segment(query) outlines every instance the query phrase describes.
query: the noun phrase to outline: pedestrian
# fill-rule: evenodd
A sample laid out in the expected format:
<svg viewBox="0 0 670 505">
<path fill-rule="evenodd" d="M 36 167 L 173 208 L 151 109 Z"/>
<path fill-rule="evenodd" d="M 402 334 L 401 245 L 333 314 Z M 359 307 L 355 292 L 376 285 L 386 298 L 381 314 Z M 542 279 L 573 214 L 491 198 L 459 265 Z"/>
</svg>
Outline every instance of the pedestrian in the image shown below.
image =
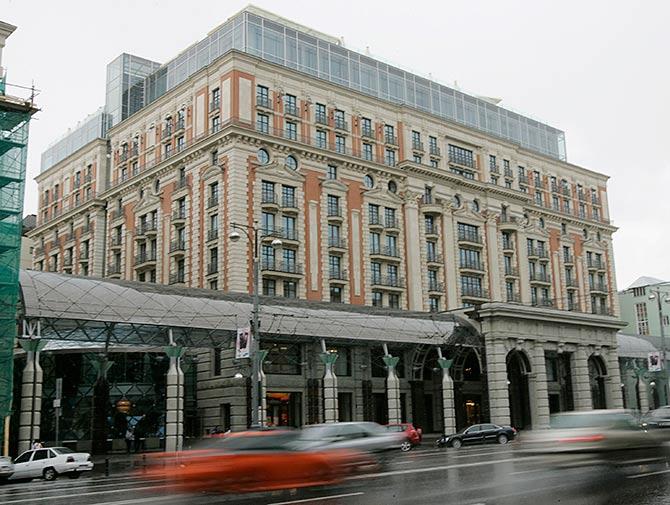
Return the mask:
<svg viewBox="0 0 670 505">
<path fill-rule="evenodd" d="M 125 440 L 127 449 L 127 453 L 130 454 L 132 449 L 133 443 L 135 439 L 134 431 L 133 431 L 132 427 L 129 426 L 126 431 L 125 436 Z"/>
<path fill-rule="evenodd" d="M 31 447 L 31 449 L 35 450 L 38 449 L 42 449 L 43 447 L 43 445 L 39 439 L 35 439 Z"/>
</svg>

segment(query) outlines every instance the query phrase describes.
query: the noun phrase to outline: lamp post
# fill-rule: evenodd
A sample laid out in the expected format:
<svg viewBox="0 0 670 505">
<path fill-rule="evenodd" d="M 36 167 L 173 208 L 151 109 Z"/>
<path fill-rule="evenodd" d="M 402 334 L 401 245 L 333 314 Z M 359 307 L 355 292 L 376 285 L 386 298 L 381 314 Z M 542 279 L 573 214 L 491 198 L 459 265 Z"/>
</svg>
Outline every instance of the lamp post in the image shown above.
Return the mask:
<svg viewBox="0 0 670 505">
<path fill-rule="evenodd" d="M 660 289 L 651 289 L 650 290 L 649 300 L 656 300 L 659 320 L 661 345 L 662 364 L 663 368 L 662 375 L 664 378 L 664 392 L 666 405 L 670 402 L 668 393 L 669 379 L 666 356 L 666 346 L 664 330 L 661 298 L 666 303 L 670 302 L 670 298 L 667 294 L 660 291 Z"/>
<path fill-rule="evenodd" d="M 256 222 L 252 225 L 237 224 L 233 222 L 231 225 L 233 231 L 229 234 L 229 239 L 233 242 L 237 242 L 241 237 L 239 231 L 242 231 L 247 237 L 253 248 L 253 308 L 252 312 L 253 316 L 252 324 L 253 328 L 253 335 L 250 344 L 250 355 L 252 368 L 251 375 L 252 380 L 251 395 L 251 428 L 258 428 L 263 425 L 263 421 L 260 417 L 260 413 L 262 408 L 262 399 L 261 395 L 262 385 L 260 375 L 262 357 L 260 351 L 260 336 L 259 319 L 260 303 L 259 292 L 260 272 L 259 249 L 259 229 Z M 276 237 L 272 242 L 272 247 L 278 247 L 282 245 L 282 241 Z"/>
</svg>

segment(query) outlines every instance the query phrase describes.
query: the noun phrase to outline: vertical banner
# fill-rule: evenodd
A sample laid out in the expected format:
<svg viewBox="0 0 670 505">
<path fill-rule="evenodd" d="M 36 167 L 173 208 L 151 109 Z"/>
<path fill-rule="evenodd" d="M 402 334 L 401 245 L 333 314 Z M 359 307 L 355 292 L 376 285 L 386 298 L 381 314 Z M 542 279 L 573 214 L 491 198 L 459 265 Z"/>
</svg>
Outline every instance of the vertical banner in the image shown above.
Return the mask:
<svg viewBox="0 0 670 505">
<path fill-rule="evenodd" d="M 242 358 L 249 358 L 250 354 L 251 335 L 250 328 L 246 327 L 247 328 L 238 328 L 237 332 L 236 345 L 236 353 L 235 355 L 237 359 Z"/>
<path fill-rule="evenodd" d="M 661 358 L 661 353 L 657 351 L 648 353 L 648 370 L 651 372 L 657 372 L 661 371 L 662 367 Z"/>
</svg>

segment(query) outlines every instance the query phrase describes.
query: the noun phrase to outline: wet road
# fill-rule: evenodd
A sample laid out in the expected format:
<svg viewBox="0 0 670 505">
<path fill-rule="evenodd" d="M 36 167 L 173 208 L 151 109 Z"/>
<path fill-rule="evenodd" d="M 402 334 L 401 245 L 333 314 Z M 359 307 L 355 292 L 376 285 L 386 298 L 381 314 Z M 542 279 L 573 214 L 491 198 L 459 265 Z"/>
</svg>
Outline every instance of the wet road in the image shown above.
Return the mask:
<svg viewBox="0 0 670 505">
<path fill-rule="evenodd" d="M 213 505 L 219 503 L 249 505 L 374 505 L 515 504 L 557 504 L 670 505 L 670 468 L 667 464 L 633 460 L 620 472 L 583 468 L 550 470 L 544 458 L 520 456 L 516 442 L 506 446 L 483 446 L 470 448 L 441 450 L 425 447 L 406 454 L 399 453 L 382 473 L 353 476 L 340 485 L 305 490 L 231 496 L 203 494 L 197 495 L 174 494 L 159 483 L 131 474 L 117 474 L 107 477 L 96 474 L 75 480 L 61 478 L 53 482 L 38 480 L 0 485 L 0 504 L 64 505 L 93 504 L 103 505 L 158 504 L 202 504 Z"/>
</svg>

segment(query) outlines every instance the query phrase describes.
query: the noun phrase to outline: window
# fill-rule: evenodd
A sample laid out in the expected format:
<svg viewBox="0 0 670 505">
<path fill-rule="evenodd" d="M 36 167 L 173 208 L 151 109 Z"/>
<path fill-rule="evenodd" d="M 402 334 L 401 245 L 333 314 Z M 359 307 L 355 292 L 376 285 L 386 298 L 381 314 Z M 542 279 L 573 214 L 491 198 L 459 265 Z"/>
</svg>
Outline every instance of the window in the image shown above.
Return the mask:
<svg viewBox="0 0 670 505">
<path fill-rule="evenodd" d="M 276 281 L 273 279 L 263 279 L 262 283 L 262 287 L 263 295 L 268 296 L 276 296 Z"/>
<path fill-rule="evenodd" d="M 176 146 L 177 152 L 179 152 L 183 150 L 185 146 L 185 140 L 184 136 L 181 136 L 176 139 Z"/>
<path fill-rule="evenodd" d="M 315 117 L 316 123 L 323 124 L 327 124 L 327 116 L 326 107 L 325 105 L 320 103 L 316 103 L 315 112 Z"/>
<path fill-rule="evenodd" d="M 257 158 L 260 164 L 264 165 L 268 163 L 269 163 L 270 159 L 268 152 L 264 149 L 262 148 L 257 151 Z"/>
<path fill-rule="evenodd" d="M 475 168 L 474 162 L 473 151 L 449 144 L 448 148 L 449 158 L 450 163 L 454 163 L 471 168 Z"/>
<path fill-rule="evenodd" d="M 317 130 L 316 135 L 316 146 L 323 149 L 327 148 L 327 132 L 322 130 Z"/>
<path fill-rule="evenodd" d="M 421 136 L 420 132 L 416 131 L 413 130 L 411 134 L 412 136 L 412 145 L 413 149 L 418 150 L 423 150 L 423 147 L 421 141 Z"/>
<path fill-rule="evenodd" d="M 558 196 L 554 195 L 552 195 L 552 206 L 553 210 L 559 211 L 560 209 L 560 202 Z"/>
<path fill-rule="evenodd" d="M 421 164 L 422 162 L 422 156 L 414 153 L 413 158 L 414 163 Z"/>
<path fill-rule="evenodd" d="M 581 219 L 585 219 L 586 217 L 586 208 L 584 203 L 583 202 L 579 202 L 578 210 L 578 214 Z"/>
<path fill-rule="evenodd" d="M 298 162 L 294 155 L 290 155 L 285 158 L 285 163 L 287 167 L 293 170 L 297 170 L 298 166 Z"/>
<path fill-rule="evenodd" d="M 649 335 L 649 329 L 647 309 L 646 303 L 639 303 L 635 305 L 636 314 L 637 330 L 638 335 Z"/>
<path fill-rule="evenodd" d="M 329 255 L 329 269 L 330 277 L 335 279 L 341 278 L 342 270 L 341 266 L 342 260 L 341 256 L 335 255 Z"/>
<path fill-rule="evenodd" d="M 482 285 L 482 278 L 466 275 L 462 275 L 460 281 L 461 279 L 461 290 L 462 296 L 472 296 L 481 297 L 483 296 Z"/>
<path fill-rule="evenodd" d="M 375 232 L 370 232 L 369 236 L 370 242 L 370 253 L 373 254 L 378 254 L 381 252 L 380 239 L 380 234 Z"/>
<path fill-rule="evenodd" d="M 434 262 L 438 260 L 437 248 L 437 246 L 436 242 L 431 241 L 426 241 L 427 261 Z M 428 227 L 428 223 L 426 223 L 427 228 Z"/>
<path fill-rule="evenodd" d="M 345 116 L 345 115 L 344 111 L 337 109 L 334 112 L 335 128 L 344 129 L 346 129 Z"/>
<path fill-rule="evenodd" d="M 269 99 L 269 90 L 267 86 L 257 85 L 257 105 L 266 108 L 270 108 Z"/>
<path fill-rule="evenodd" d="M 282 217 L 282 221 L 284 237 L 288 240 L 297 240 L 296 219 L 295 217 L 285 215 Z"/>
<path fill-rule="evenodd" d="M 285 137 L 291 140 L 297 140 L 297 124 L 294 122 L 286 122 L 285 129 Z"/>
<path fill-rule="evenodd" d="M 339 286 L 331 286 L 330 289 L 330 301 L 333 303 L 342 303 L 343 301 L 343 295 L 342 288 Z"/>
<path fill-rule="evenodd" d="M 372 144 L 368 143 L 363 143 L 363 158 L 368 161 L 372 161 L 373 159 L 373 148 Z"/>
<path fill-rule="evenodd" d="M 275 268 L 275 248 L 270 245 L 263 245 L 261 249 L 261 265 L 268 268 Z"/>
<path fill-rule="evenodd" d="M 295 194 L 296 196 L 296 187 L 283 185 L 282 188 L 282 207 L 287 208 L 297 208 L 297 204 Z"/>
<path fill-rule="evenodd" d="M 362 119 L 361 117 L 361 135 L 364 137 L 373 137 L 373 133 L 371 120 L 368 118 L 363 117 Z"/>
<path fill-rule="evenodd" d="M 336 152 L 342 154 L 346 153 L 346 139 L 345 137 L 340 135 L 336 135 L 335 140 L 335 144 Z"/>
<path fill-rule="evenodd" d="M 298 115 L 297 104 L 296 96 L 290 94 L 286 94 L 284 98 L 284 113 L 296 116 Z"/>
<path fill-rule="evenodd" d="M 333 180 L 337 179 L 337 166 L 332 165 L 328 165 L 327 178 Z"/>
<path fill-rule="evenodd" d="M 297 298 L 297 281 L 288 281 L 288 280 L 283 282 L 283 294 L 284 298 Z"/>
<path fill-rule="evenodd" d="M 393 293 L 388 295 L 388 300 L 389 308 L 398 309 L 400 308 L 400 295 L 398 294 L 393 294 Z"/>
<path fill-rule="evenodd" d="M 646 287 L 636 287 L 638 288 L 633 288 L 633 296 L 637 297 L 642 296 L 646 296 Z"/>
<path fill-rule="evenodd" d="M 439 155 L 439 152 L 437 144 L 437 138 L 433 136 L 429 136 L 429 150 L 431 155 Z"/>
<path fill-rule="evenodd" d="M 460 267 L 478 270 L 482 270 L 480 251 L 477 250 L 460 248 L 459 253 Z"/>
<path fill-rule="evenodd" d="M 430 161 L 430 166 L 433 168 L 438 168 L 439 164 L 438 160 L 432 159 Z"/>
<path fill-rule="evenodd" d="M 262 203 L 273 203 L 276 201 L 275 192 L 275 183 L 263 180 L 262 182 L 261 189 Z"/>
<path fill-rule="evenodd" d="M 440 304 L 439 306 L 440 299 L 437 297 L 429 297 L 429 311 L 432 312 L 439 312 L 440 310 Z"/>
<path fill-rule="evenodd" d="M 341 214 L 339 202 L 341 197 L 333 195 L 327 195 L 327 216 L 340 216 Z"/>
<path fill-rule="evenodd" d="M 266 133 L 265 134 L 269 133 L 269 116 L 265 114 L 257 114 L 257 130 L 262 133 Z"/>
<path fill-rule="evenodd" d="M 267 212 L 262 212 L 261 218 L 262 228 L 262 233 L 265 235 L 270 235 L 274 233 L 275 225 L 275 214 Z"/>
<path fill-rule="evenodd" d="M 371 224 L 380 224 L 380 209 L 379 205 L 373 204 L 368 204 L 368 208 L 369 222 Z M 365 176 L 368 177 L 370 176 Z"/>
<path fill-rule="evenodd" d="M 265 372 L 269 374 L 288 375 L 300 375 L 302 372 L 302 351 L 301 344 L 297 343 L 285 343 L 269 342 L 266 340 L 260 342 L 261 349 L 268 351 L 264 368 Z"/>
<path fill-rule="evenodd" d="M 381 292 L 373 291 L 372 294 L 372 305 L 375 307 L 382 307 L 383 305 L 383 295 Z"/>
<path fill-rule="evenodd" d="M 14 463 L 16 464 L 29 462 L 33 453 L 33 451 L 27 451 L 25 452 L 15 459 Z"/>
<path fill-rule="evenodd" d="M 396 142 L 394 131 L 394 127 L 395 126 L 386 124 L 385 126 L 384 124 L 384 132 L 385 142 L 393 144 L 397 143 Z"/>
<path fill-rule="evenodd" d="M 497 169 L 496 155 L 489 155 L 489 169 L 492 171 L 496 171 Z"/>
<path fill-rule="evenodd" d="M 534 197 L 536 205 L 541 206 L 543 205 L 543 196 L 541 191 L 537 190 L 536 189 Z"/>
<path fill-rule="evenodd" d="M 396 154 L 395 150 L 386 148 L 388 149 L 385 149 L 385 164 L 389 166 L 395 166 L 396 162 Z"/>
<path fill-rule="evenodd" d="M 385 226 L 389 228 L 393 228 L 397 227 L 396 214 L 396 209 L 392 208 L 386 207 L 384 208 Z"/>
<path fill-rule="evenodd" d="M 211 103 L 210 110 L 219 109 L 220 105 L 220 88 L 216 88 L 212 90 L 211 95 Z"/>
<path fill-rule="evenodd" d="M 372 284 L 378 284 L 381 280 L 381 263 L 372 261 L 370 265 L 371 267 L 371 280 Z"/>
</svg>

